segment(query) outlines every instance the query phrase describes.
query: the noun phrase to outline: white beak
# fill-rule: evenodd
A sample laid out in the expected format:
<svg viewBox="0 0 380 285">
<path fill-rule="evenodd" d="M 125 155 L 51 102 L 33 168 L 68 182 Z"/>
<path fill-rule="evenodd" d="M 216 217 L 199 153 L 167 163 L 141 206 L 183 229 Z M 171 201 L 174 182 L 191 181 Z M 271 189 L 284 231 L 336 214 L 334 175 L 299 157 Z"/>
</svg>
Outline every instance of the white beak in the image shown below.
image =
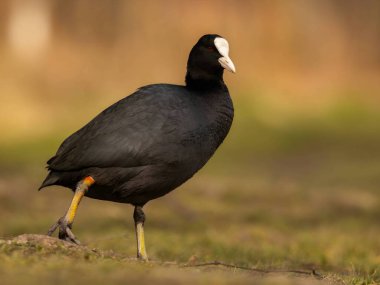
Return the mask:
<svg viewBox="0 0 380 285">
<path fill-rule="evenodd" d="M 229 57 L 229 45 L 226 39 L 219 37 L 218 37 L 214 39 L 214 42 L 215 46 L 222 57 L 221 56 L 218 60 L 222 67 L 231 72 L 236 73 L 236 70 L 234 64 L 230 58 Z"/>
<path fill-rule="evenodd" d="M 220 57 L 218 60 L 222 67 L 229 71 L 233 73 L 236 73 L 236 70 L 234 64 L 231 59 L 227 56 L 227 58 L 225 55 L 224 57 Z"/>
</svg>

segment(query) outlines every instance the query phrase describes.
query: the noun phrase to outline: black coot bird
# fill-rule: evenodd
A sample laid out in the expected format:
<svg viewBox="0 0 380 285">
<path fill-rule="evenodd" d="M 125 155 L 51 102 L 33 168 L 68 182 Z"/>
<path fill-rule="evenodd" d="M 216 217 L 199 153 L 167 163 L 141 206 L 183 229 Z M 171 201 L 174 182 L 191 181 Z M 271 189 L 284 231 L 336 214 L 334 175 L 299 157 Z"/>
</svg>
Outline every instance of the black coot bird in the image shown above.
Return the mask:
<svg viewBox="0 0 380 285">
<path fill-rule="evenodd" d="M 79 203 L 83 196 L 135 205 L 134 216 L 137 244 L 137 257 L 147 261 L 145 246 L 143 226 L 145 218 L 142 208 L 147 202 L 170 192 L 193 176 L 209 160 L 228 133 L 233 119 L 233 105 L 223 78 L 224 69 L 235 73 L 235 67 L 229 56 L 229 46 L 227 40 L 217 34 L 203 35 L 192 49 L 187 63 L 186 86 L 159 84 L 144 86 L 131 95 L 107 108 L 86 125 L 66 139 L 59 148 L 56 154 L 47 162 L 49 173 L 39 189 L 52 185 L 59 185 L 72 189 L 75 193 L 68 211 L 48 231 L 49 236 L 59 227 L 59 239 L 79 243 L 71 231 L 72 225 Z"/>
</svg>

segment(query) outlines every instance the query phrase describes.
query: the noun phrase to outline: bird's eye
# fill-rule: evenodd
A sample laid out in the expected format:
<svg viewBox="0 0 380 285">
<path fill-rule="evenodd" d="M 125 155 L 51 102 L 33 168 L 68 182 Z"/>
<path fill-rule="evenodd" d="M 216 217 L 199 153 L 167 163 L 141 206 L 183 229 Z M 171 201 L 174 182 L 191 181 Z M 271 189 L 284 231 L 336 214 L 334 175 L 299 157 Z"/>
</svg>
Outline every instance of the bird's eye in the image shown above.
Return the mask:
<svg viewBox="0 0 380 285">
<path fill-rule="evenodd" d="M 211 46 L 208 46 L 207 49 L 211 51 L 215 51 L 215 47 Z"/>
</svg>

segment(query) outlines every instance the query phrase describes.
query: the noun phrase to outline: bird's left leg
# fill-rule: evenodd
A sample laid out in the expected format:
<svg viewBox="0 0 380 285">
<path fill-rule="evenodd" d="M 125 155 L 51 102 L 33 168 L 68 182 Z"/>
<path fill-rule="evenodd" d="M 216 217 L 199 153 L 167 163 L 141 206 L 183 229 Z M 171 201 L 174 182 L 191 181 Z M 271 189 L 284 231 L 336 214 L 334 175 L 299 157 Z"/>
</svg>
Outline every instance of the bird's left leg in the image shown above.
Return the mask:
<svg viewBox="0 0 380 285">
<path fill-rule="evenodd" d="M 90 176 L 88 176 L 79 182 L 76 188 L 75 193 L 70 206 L 65 215 L 58 220 L 48 231 L 48 235 L 51 236 L 58 227 L 59 229 L 59 239 L 65 240 L 76 244 L 80 244 L 79 240 L 77 240 L 71 230 L 74 219 L 80 202 L 83 197 L 88 190 L 91 185 L 96 181 Z"/>
</svg>

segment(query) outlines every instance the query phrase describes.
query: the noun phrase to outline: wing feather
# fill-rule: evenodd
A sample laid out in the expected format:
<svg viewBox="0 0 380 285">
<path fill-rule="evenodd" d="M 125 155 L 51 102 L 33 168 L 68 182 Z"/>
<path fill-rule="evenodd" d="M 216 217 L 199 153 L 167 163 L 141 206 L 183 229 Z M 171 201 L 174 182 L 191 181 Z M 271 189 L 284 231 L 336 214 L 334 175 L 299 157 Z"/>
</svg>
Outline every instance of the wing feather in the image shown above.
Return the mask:
<svg viewBox="0 0 380 285">
<path fill-rule="evenodd" d="M 165 85 L 152 85 L 139 90 L 109 107 L 82 128 L 67 138 L 60 146 L 55 156 L 48 161 L 48 168 L 57 171 L 70 171 L 93 167 L 133 167 L 153 164 L 160 161 L 164 158 L 170 161 L 170 156 L 163 152 L 167 151 L 167 145 L 179 140 L 182 130 L 178 128 L 179 124 L 175 122 L 177 117 L 186 118 L 183 114 L 178 117 L 178 112 L 189 112 L 188 104 L 184 102 L 186 96 L 179 96 L 175 93 L 183 94 L 183 92 L 177 92 Z"/>
</svg>

